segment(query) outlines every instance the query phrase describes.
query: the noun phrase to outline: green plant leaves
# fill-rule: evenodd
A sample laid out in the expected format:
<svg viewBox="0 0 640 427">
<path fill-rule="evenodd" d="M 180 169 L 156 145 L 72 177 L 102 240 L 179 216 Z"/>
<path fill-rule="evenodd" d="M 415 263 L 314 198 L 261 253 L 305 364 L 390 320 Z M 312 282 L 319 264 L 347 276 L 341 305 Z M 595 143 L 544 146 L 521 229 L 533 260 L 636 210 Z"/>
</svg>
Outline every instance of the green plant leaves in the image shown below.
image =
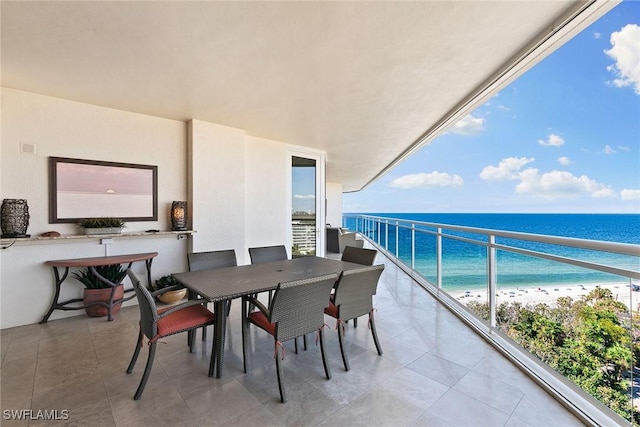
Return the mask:
<svg viewBox="0 0 640 427">
<path fill-rule="evenodd" d="M 95 269 L 99 275 L 115 284 L 120 284 L 126 275 L 126 271 L 121 264 L 111 264 L 113 265 L 96 266 Z M 89 289 L 94 289 L 109 288 L 110 286 L 96 277 L 88 267 L 84 269 L 73 273 L 74 277 L 82 283 Z"/>
</svg>

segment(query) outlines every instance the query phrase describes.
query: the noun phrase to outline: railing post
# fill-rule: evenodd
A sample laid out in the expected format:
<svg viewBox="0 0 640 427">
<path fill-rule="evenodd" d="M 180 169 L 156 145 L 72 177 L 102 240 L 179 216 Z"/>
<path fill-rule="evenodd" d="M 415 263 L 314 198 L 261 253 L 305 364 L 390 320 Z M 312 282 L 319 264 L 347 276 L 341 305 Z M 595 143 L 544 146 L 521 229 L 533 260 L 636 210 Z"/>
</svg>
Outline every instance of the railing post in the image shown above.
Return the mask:
<svg viewBox="0 0 640 427">
<path fill-rule="evenodd" d="M 385 249 L 388 250 L 388 246 L 389 228 L 389 221 L 387 220 L 385 220 Z"/>
<path fill-rule="evenodd" d="M 396 244 L 395 253 L 395 257 L 398 258 L 399 252 L 399 221 L 396 221 L 396 240 L 395 238 Z"/>
<path fill-rule="evenodd" d="M 490 328 L 496 328 L 496 310 L 497 280 L 496 261 L 495 236 L 490 234 L 489 239 L 489 245 L 487 248 L 487 266 L 488 294 L 489 298 L 488 299 L 490 314 Z"/>
<path fill-rule="evenodd" d="M 441 290 L 442 288 L 442 228 L 437 228 L 436 245 L 436 272 L 437 288 Z"/>
<path fill-rule="evenodd" d="M 376 221 L 377 225 L 377 244 L 380 245 L 380 241 L 381 227 L 381 222 L 378 218 Z"/>
<path fill-rule="evenodd" d="M 412 270 L 415 270 L 415 224 L 412 223 L 411 226 L 411 266 Z"/>
</svg>

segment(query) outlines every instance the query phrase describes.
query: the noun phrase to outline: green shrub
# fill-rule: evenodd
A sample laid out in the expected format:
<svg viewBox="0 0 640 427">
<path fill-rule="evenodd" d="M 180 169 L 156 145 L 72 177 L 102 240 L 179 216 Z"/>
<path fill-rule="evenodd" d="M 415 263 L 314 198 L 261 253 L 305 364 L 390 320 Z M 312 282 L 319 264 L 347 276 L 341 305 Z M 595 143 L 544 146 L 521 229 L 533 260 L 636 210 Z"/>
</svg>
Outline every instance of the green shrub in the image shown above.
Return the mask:
<svg viewBox="0 0 640 427">
<path fill-rule="evenodd" d="M 86 218 L 78 222 L 78 226 L 86 228 L 120 228 L 125 227 L 125 223 L 122 219 L 113 217 L 96 217 L 92 218 Z"/>
</svg>

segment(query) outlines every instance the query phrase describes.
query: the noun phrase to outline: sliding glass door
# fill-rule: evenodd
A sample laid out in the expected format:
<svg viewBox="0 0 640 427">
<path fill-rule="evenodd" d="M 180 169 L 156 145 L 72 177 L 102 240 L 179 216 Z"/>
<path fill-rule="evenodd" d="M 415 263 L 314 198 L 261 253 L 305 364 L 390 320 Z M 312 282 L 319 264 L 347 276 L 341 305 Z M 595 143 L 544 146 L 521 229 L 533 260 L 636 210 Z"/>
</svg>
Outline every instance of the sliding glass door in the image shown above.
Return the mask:
<svg viewBox="0 0 640 427">
<path fill-rule="evenodd" d="M 320 232 L 324 227 L 324 160 L 322 156 L 316 154 L 292 152 L 290 157 L 291 161 L 291 252 L 293 256 L 324 255 L 324 236 Z"/>
</svg>

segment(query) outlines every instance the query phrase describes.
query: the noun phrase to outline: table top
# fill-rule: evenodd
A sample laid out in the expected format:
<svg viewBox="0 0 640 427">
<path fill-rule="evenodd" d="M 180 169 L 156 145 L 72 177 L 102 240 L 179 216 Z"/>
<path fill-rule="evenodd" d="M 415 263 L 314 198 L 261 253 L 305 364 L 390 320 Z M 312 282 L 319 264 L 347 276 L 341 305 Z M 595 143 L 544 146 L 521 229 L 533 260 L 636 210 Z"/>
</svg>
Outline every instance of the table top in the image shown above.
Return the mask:
<svg viewBox="0 0 640 427">
<path fill-rule="evenodd" d="M 148 253 L 139 253 L 118 255 L 95 257 L 60 260 L 50 260 L 45 262 L 46 265 L 54 267 L 91 267 L 115 264 L 121 264 L 152 259 L 158 255 L 157 251 Z"/>
<path fill-rule="evenodd" d="M 339 274 L 345 270 L 350 270 L 367 267 L 359 264 L 330 259 L 310 256 L 265 263 L 173 274 L 172 276 L 179 281 L 186 287 L 206 299 L 213 302 L 235 298 L 246 295 L 275 289 L 279 283 L 310 278 L 333 273 Z"/>
</svg>

